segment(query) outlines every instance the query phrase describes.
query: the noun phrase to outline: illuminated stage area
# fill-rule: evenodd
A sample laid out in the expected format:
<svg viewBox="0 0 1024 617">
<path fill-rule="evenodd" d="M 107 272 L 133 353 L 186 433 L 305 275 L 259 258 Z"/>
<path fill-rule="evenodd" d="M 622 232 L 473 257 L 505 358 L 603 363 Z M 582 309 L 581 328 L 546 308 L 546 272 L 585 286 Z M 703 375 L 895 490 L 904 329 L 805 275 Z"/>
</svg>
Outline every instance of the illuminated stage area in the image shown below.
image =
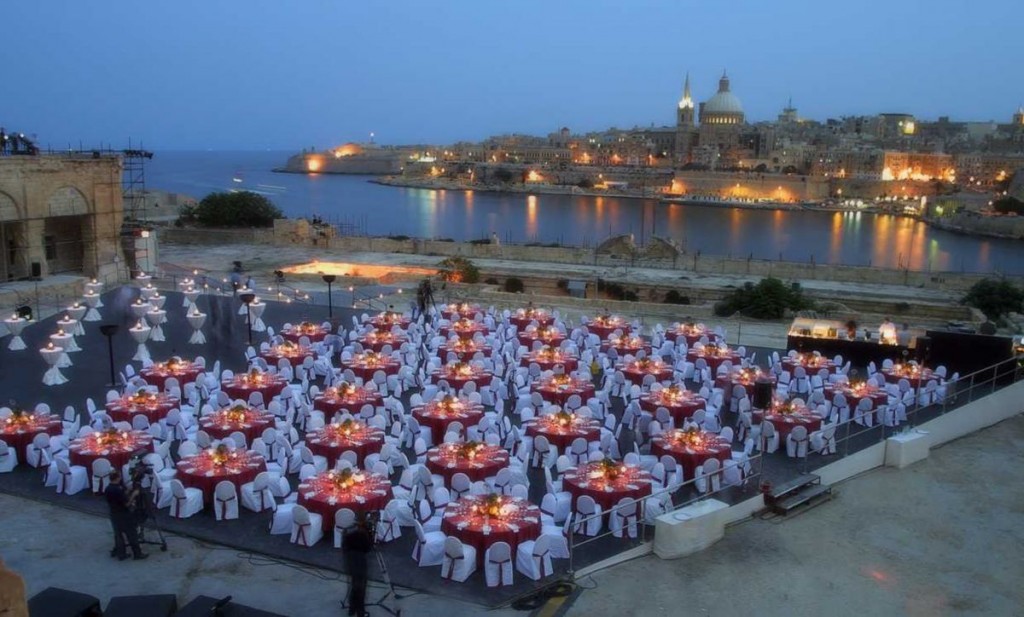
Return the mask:
<svg viewBox="0 0 1024 617">
<path fill-rule="evenodd" d="M 314 275 L 318 276 L 329 274 L 340 276 L 375 280 L 382 283 L 390 283 L 401 279 L 418 278 L 431 276 L 437 273 L 436 269 L 401 266 L 386 264 L 371 264 L 336 262 L 314 260 L 308 263 L 282 268 L 284 274 L 301 275 Z"/>
</svg>

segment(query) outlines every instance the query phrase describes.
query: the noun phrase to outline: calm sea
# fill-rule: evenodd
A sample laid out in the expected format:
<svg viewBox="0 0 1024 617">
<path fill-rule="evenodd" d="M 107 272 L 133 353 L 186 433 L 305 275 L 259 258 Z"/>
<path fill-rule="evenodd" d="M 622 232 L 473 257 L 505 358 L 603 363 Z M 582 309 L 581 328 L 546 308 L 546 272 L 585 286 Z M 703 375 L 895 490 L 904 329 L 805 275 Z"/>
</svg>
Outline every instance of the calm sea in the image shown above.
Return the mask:
<svg viewBox="0 0 1024 617">
<path fill-rule="evenodd" d="M 688 205 L 665 205 L 653 200 L 553 195 L 515 195 L 469 191 L 437 191 L 379 186 L 360 176 L 311 176 L 275 173 L 271 169 L 284 163 L 290 152 L 157 152 L 146 168 L 146 186 L 201 197 L 210 192 L 242 188 L 263 193 L 291 217 L 318 215 L 353 233 L 467 240 L 488 237 L 495 231 L 504 242 L 553 242 L 592 246 L 613 234 L 632 233 L 639 242 L 653 234 L 675 239 L 690 253 L 822 263 L 900 267 L 926 271 L 1000 272 L 1024 276 L 1024 242 L 970 237 L 935 229 L 908 218 L 887 215 L 801 211 L 763 211 Z"/>
</svg>

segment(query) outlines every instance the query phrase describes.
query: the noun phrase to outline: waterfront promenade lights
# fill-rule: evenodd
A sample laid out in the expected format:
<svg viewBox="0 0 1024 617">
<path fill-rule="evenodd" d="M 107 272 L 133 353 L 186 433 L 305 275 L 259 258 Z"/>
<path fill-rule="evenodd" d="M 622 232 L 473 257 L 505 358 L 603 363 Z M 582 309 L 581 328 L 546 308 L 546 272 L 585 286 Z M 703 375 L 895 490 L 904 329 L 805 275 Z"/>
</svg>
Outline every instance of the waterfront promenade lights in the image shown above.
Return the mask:
<svg viewBox="0 0 1024 617">
<path fill-rule="evenodd" d="M 336 275 L 330 274 L 326 274 L 322 276 L 322 280 L 327 284 L 328 288 L 327 296 L 328 302 L 329 315 L 329 319 L 333 319 L 332 283 L 336 281 Z"/>
<path fill-rule="evenodd" d="M 252 346 L 252 332 L 251 309 L 251 304 L 255 299 L 255 292 L 245 292 L 238 295 L 240 299 L 246 306 L 248 338 L 248 344 Z"/>
<path fill-rule="evenodd" d="M 120 327 L 116 324 L 102 324 L 99 329 L 102 335 L 106 336 L 108 343 L 108 351 L 110 378 L 110 383 L 106 386 L 109 388 L 117 388 L 112 341 L 114 336 L 118 331 Z"/>
</svg>

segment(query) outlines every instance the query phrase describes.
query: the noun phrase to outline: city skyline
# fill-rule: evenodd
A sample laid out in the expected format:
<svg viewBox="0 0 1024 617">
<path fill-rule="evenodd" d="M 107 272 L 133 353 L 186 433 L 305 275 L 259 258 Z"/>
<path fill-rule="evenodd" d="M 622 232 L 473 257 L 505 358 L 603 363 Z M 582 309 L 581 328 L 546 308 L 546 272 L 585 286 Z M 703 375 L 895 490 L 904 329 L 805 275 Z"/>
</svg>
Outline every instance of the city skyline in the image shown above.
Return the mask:
<svg viewBox="0 0 1024 617">
<path fill-rule="evenodd" d="M 675 124 L 672 112 L 688 72 L 696 102 L 709 99 L 724 68 L 750 122 L 774 120 L 790 98 L 802 117 L 817 120 L 900 111 L 928 121 L 946 115 L 955 120 L 1006 123 L 1024 98 L 1012 76 L 1023 45 L 1012 31 L 1023 9 L 1012 1 L 990 3 L 984 11 L 971 11 L 952 1 L 931 3 L 927 12 L 906 3 L 867 2 L 862 18 L 803 0 L 769 8 L 745 1 L 723 10 L 691 3 L 521 3 L 514 12 L 462 3 L 426 7 L 400 2 L 385 6 L 337 6 L 326 2 L 284 7 L 269 2 L 206 4 L 195 2 L 140 7 L 122 0 L 97 9 L 64 2 L 7 6 L 7 20 L 22 26 L 9 30 L 4 52 L 8 83 L 22 84 L 0 109 L 0 125 L 36 136 L 43 147 L 123 145 L 131 138 L 155 149 L 296 149 L 367 140 L 372 131 L 381 143 L 449 143 L 507 133 L 543 135 L 564 125 L 579 133 L 607 128 Z"/>
</svg>

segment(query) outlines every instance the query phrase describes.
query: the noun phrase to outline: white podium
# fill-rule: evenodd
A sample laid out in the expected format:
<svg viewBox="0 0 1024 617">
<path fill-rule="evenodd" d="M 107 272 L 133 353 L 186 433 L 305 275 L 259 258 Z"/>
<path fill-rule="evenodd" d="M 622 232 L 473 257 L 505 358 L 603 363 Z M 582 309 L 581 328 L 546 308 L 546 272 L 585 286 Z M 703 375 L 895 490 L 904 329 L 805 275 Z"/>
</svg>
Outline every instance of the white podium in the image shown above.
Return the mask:
<svg viewBox="0 0 1024 617">
<path fill-rule="evenodd" d="M 656 519 L 654 545 L 654 553 L 662 559 L 675 559 L 698 552 L 712 545 L 723 537 L 726 520 L 724 515 L 729 505 L 716 499 L 707 499 L 663 515 Z"/>
</svg>

